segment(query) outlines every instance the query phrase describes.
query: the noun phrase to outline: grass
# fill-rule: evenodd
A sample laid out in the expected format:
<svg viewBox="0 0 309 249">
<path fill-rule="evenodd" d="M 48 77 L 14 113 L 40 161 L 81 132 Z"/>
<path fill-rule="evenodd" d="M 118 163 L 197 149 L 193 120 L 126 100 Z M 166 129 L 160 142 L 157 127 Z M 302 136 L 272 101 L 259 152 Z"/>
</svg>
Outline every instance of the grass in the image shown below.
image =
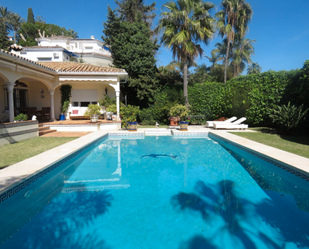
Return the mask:
<svg viewBox="0 0 309 249">
<path fill-rule="evenodd" d="M 62 137 L 64 138 L 58 137 L 37 137 L 32 139 L 21 141 L 20 142 L 3 146 L 0 147 L 0 169 L 4 168 L 11 165 L 41 153 L 68 142 L 77 138 L 69 137 Z"/>
<path fill-rule="evenodd" d="M 309 135 L 303 136 L 282 135 L 276 134 L 275 129 L 267 128 L 254 128 L 252 129 L 258 132 L 230 132 L 239 136 L 270 146 L 289 152 L 308 158 L 309 158 Z"/>
</svg>

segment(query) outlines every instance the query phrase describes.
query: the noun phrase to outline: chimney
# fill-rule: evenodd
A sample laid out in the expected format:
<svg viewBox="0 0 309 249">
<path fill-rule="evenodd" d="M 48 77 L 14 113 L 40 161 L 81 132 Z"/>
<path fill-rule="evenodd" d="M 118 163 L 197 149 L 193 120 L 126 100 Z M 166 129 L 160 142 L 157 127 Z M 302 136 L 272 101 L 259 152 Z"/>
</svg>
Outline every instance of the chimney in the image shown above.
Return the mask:
<svg viewBox="0 0 309 249">
<path fill-rule="evenodd" d="M 93 35 L 91 35 L 91 39 L 95 39 L 95 36 Z"/>
</svg>

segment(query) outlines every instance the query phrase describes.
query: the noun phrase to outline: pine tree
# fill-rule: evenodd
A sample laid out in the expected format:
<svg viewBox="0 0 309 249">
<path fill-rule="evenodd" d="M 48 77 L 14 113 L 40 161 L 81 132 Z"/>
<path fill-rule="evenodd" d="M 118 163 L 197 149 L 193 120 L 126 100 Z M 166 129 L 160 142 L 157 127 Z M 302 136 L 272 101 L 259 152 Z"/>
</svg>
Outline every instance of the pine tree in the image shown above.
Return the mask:
<svg viewBox="0 0 309 249">
<path fill-rule="evenodd" d="M 5 23 L 1 22 L 0 23 L 0 48 L 5 50 L 9 49 L 7 48 L 13 43 L 7 39 L 9 38 L 7 37 L 9 32 L 8 33 L 8 28 Z"/>
<path fill-rule="evenodd" d="M 34 24 L 35 24 L 34 16 L 32 8 L 28 8 L 28 10 L 27 23 Z"/>
<path fill-rule="evenodd" d="M 160 87 L 159 82 L 156 76 L 157 69 L 156 66 L 155 54 L 159 46 L 155 43 L 157 42 L 151 40 L 151 32 L 147 26 L 143 21 L 141 15 L 138 15 L 138 18 L 133 23 L 122 21 L 116 16 L 115 11 L 112 11 L 109 7 L 108 17 L 107 22 L 103 24 L 105 28 L 103 32 L 106 35 L 101 38 L 111 46 L 111 50 L 114 66 L 118 68 L 123 68 L 128 72 L 129 78 L 127 84 L 122 84 L 121 92 L 128 95 L 128 103 L 145 107 L 154 100 L 154 95 Z"/>
</svg>

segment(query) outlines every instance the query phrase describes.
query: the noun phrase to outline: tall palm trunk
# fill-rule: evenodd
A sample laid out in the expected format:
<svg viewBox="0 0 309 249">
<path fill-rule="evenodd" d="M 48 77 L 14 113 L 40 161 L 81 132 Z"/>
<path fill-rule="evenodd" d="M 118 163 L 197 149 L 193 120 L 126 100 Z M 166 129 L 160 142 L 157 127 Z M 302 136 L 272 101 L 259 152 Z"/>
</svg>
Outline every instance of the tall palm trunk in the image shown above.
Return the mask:
<svg viewBox="0 0 309 249">
<path fill-rule="evenodd" d="M 227 47 L 225 60 L 224 73 L 224 83 L 226 83 L 227 73 L 228 56 L 229 53 L 230 43 L 229 39 L 227 39 L 227 44 L 228 42 Z"/>
<path fill-rule="evenodd" d="M 185 61 L 183 69 L 183 89 L 185 100 L 185 104 L 188 111 L 189 104 L 188 101 L 188 95 L 187 90 L 188 86 L 187 88 L 188 84 L 187 73 L 188 69 L 187 62 Z"/>
</svg>

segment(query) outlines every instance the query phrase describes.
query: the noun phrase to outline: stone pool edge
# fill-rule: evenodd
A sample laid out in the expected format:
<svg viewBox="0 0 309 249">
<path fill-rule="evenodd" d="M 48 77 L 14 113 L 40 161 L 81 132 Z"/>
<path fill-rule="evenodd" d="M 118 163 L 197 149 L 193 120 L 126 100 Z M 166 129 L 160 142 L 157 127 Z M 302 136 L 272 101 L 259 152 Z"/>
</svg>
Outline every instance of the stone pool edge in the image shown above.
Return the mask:
<svg viewBox="0 0 309 249">
<path fill-rule="evenodd" d="M 227 142 L 243 150 L 275 165 L 303 179 L 309 181 L 309 159 L 292 153 L 288 152 L 269 146 L 247 139 L 227 132 L 213 131 L 209 131 L 209 137 L 213 139 L 212 136 L 219 137 L 219 140 Z"/>
</svg>

